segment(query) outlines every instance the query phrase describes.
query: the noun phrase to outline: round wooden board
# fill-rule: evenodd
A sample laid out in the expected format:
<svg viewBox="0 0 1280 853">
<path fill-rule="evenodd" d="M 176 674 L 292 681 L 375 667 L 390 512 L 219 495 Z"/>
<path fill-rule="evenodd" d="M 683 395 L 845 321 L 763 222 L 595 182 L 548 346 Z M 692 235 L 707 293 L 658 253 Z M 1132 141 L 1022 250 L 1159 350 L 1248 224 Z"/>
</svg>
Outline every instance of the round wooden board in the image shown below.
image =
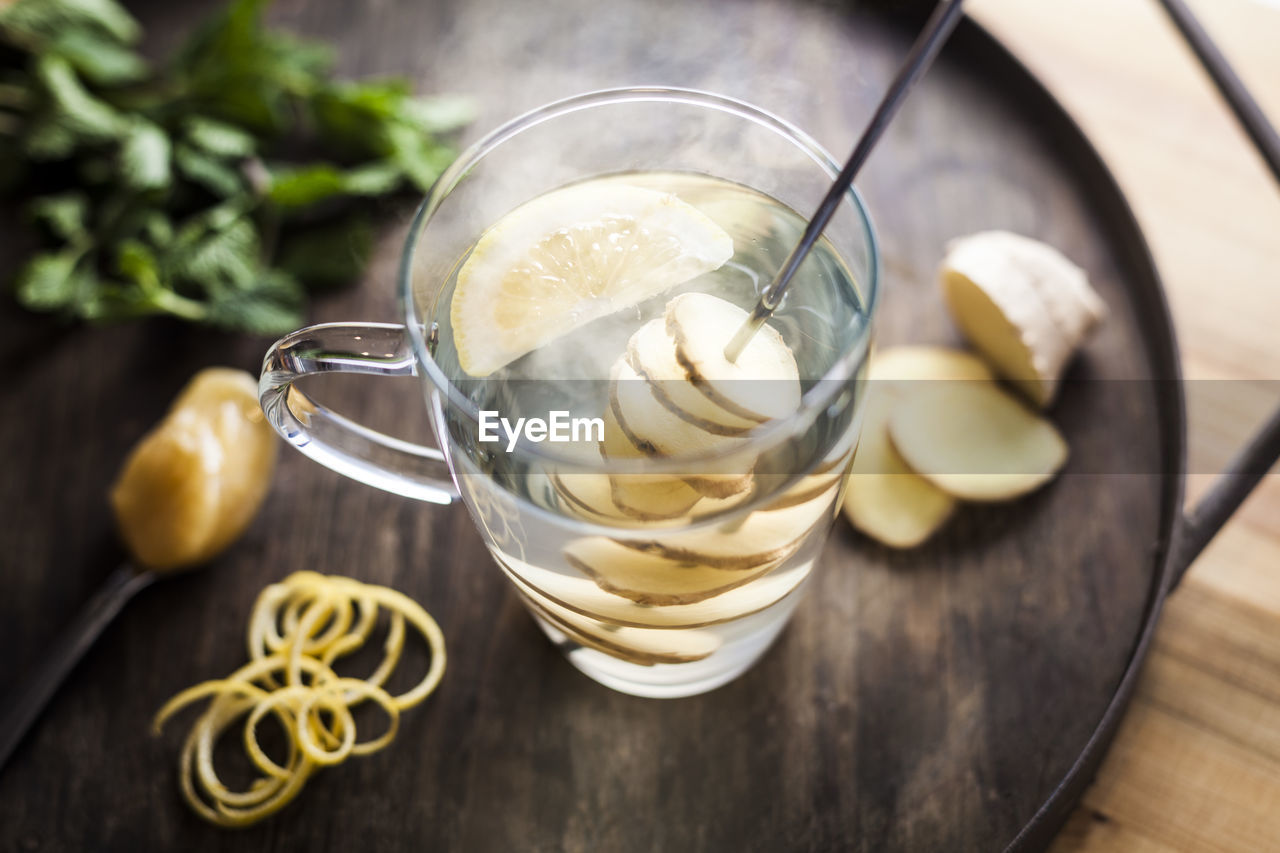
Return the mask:
<svg viewBox="0 0 1280 853">
<path fill-rule="evenodd" d="M 1155 590 L 1157 545 L 1167 533 L 1171 475 L 1159 474 L 1176 441 L 1176 420 L 1154 384 L 1073 383 L 1053 414 L 1073 447 L 1068 473 L 1042 492 L 1009 507 L 967 508 L 926 548 L 893 554 L 838 523 L 815 581 L 779 644 L 745 677 L 706 696 L 667 702 L 618 695 L 579 675 L 539 633 L 487 555 L 464 510 L 416 505 L 345 480 L 288 451 L 262 519 L 217 568 L 166 582 L 144 593 L 90 655 L 0 777 L 0 841 L 27 850 L 735 850 L 986 851 L 1004 849 L 1064 777 L 1101 718 L 1131 657 Z M 409 73 L 423 90 L 474 93 L 482 111 L 468 139 L 521 110 L 585 89 L 643 83 L 696 86 L 747 99 L 803 126 L 836 154 L 846 152 L 907 47 L 912 31 L 871 9 L 756 0 L 549 2 L 383 0 L 364 4 L 291 0 L 273 10 L 279 23 L 338 41 L 346 74 Z M 1003 227 L 1054 243 L 1088 270 L 1112 312 L 1072 376 L 1114 379 L 1174 375 L 1154 277 L 1123 202 L 1075 131 L 1020 69 L 966 22 L 870 160 L 860 183 L 882 239 L 885 293 L 880 344 L 955 341 L 935 289 L 934 270 L 947 238 L 986 228 Z M 449 641 L 449 670 L 437 695 L 407 716 L 394 748 L 319 775 L 296 803 L 264 825 L 232 834 L 205 826 L 176 795 L 177 730 L 151 738 L 149 718 L 166 697 L 192 682 L 228 673 L 244 659 L 242 632 L 254 594 L 265 584 L 300 568 L 351 575 L 403 589 L 438 617 Z M 9 687 L 110 568 L 115 555 L 103 493 L 124 453 L 196 367 L 223 362 L 255 370 L 267 342 L 191 332 L 168 324 L 64 331 L 5 306 L 1 316 L 6 373 L 0 445 L 10 468 L 0 482 L 0 547 L 7 556 L 0 601 L 0 691 Z M 387 235 L 364 284 L 316 304 L 315 320 L 394 320 L 393 276 L 407 215 Z M 374 425 L 421 438 L 427 429 L 411 383 L 368 379 L 331 390 Z M 137 4 L 164 46 L 212 4 Z"/>
</svg>

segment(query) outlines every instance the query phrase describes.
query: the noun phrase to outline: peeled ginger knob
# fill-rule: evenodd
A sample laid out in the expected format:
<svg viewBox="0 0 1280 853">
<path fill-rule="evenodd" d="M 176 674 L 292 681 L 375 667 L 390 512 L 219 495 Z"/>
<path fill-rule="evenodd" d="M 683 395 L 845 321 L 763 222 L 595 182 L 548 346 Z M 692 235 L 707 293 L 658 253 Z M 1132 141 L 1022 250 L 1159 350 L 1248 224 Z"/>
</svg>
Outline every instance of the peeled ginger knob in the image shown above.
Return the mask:
<svg viewBox="0 0 1280 853">
<path fill-rule="evenodd" d="M 947 307 L 960 330 L 998 372 L 1035 404 L 1046 408 L 1056 396 L 1062 371 L 1106 312 L 1105 304 L 1089 284 L 1085 273 L 1053 247 L 1026 237 L 1002 231 L 987 231 L 951 241 L 940 269 L 940 283 Z"/>
<path fill-rule="evenodd" d="M 179 394 L 166 416 L 132 449 L 111 489 L 110 500 L 122 538 L 136 561 L 148 569 L 165 570 L 191 566 L 210 560 L 237 539 L 252 520 L 268 491 L 278 449 L 277 439 L 258 406 L 256 379 L 246 372 L 227 368 L 209 368 L 198 373 Z"/>
</svg>

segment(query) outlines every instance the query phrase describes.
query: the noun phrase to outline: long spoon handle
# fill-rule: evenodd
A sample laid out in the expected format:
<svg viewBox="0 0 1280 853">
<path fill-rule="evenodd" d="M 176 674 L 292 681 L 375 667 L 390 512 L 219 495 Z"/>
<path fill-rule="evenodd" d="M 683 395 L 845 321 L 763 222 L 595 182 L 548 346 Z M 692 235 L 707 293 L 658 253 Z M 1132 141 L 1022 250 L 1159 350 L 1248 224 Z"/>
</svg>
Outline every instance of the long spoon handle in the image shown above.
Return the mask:
<svg viewBox="0 0 1280 853">
<path fill-rule="evenodd" d="M 123 607 L 138 592 L 154 581 L 155 575 L 149 572 L 139 572 L 126 565 L 116 569 L 61 633 L 32 672 L 6 699 L 0 711 L 0 770 L 4 766 L 30 727 L 70 672 Z"/>
<path fill-rule="evenodd" d="M 724 351 L 727 360 L 734 363 L 752 337 L 777 308 L 790 281 L 836 211 L 860 169 L 917 81 L 929 68 L 961 17 L 963 0 L 941 0 L 935 8 L 854 148 L 848 160 L 809 221 L 801 238 L 789 255 L 775 279 L 764 291 L 752 314 L 737 332 Z"/>
</svg>

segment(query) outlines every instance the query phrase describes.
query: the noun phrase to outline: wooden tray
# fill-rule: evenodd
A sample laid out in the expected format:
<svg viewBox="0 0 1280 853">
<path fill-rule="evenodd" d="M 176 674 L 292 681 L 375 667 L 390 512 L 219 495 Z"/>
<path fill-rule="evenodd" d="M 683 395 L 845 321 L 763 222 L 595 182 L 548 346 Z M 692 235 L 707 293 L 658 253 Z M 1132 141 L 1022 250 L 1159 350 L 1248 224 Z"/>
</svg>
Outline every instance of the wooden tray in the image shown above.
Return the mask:
<svg viewBox="0 0 1280 853">
<path fill-rule="evenodd" d="M 1054 413 L 1073 446 L 1072 466 L 1051 488 L 1009 507 L 965 510 L 925 549 L 892 554 L 838 524 L 810 593 L 777 646 L 745 677 L 706 696 L 666 702 L 614 694 L 578 673 L 541 636 L 484 550 L 464 511 L 413 504 L 342 479 L 293 453 L 284 454 L 273 496 L 246 541 L 214 568 L 148 590 L 89 656 L 0 778 L 0 840 L 28 850 L 746 850 L 989 851 L 1009 846 L 1066 777 L 1110 706 L 1160 599 L 1163 552 L 1180 499 L 1181 408 L 1175 389 L 1145 381 L 1118 395 L 1105 383 L 1074 382 Z M 913 28 L 872 8 L 749 0 L 514 3 L 498 0 L 335 2 L 294 0 L 274 10 L 280 23 L 339 41 L 347 73 L 412 73 L 424 90 L 474 92 L 484 108 L 471 137 L 519 111 L 580 90 L 649 82 L 704 88 L 747 99 L 798 123 L 842 157 L 905 51 Z M 882 239 L 885 295 L 879 330 L 881 343 L 956 340 L 938 298 L 933 273 L 947 238 L 993 226 L 1053 242 L 1088 270 L 1113 312 L 1072 378 L 1176 378 L 1176 357 L 1159 283 L 1126 203 L 1085 139 L 1036 81 L 981 29 L 966 21 L 870 161 L 861 184 Z M 203 825 L 177 798 L 178 733 L 151 738 L 149 717 L 166 697 L 194 681 L 227 673 L 243 661 L 243 628 L 256 590 L 300 567 L 350 575 L 403 589 L 439 617 L 449 642 L 449 673 L 430 703 L 408 715 L 393 749 L 319 775 L 295 804 L 262 826 L 232 834 Z M 0 483 L 0 549 L 7 555 L 0 606 L 0 689 L 8 686 L 111 567 L 115 556 L 103 493 L 125 451 L 195 368 L 215 362 L 255 369 L 267 342 L 196 333 L 170 325 L 65 332 L 6 306 L 0 319 L 6 365 L 0 445 L 10 469 Z M 365 285 L 321 302 L 315 320 L 390 320 L 401 227 L 387 237 Z M 425 415 L 410 384 L 366 380 L 346 389 L 349 411 L 409 438 L 425 435 Z M 140 11 L 165 43 L 211 5 L 146 3 Z M 1073 795 L 1070 789 L 1018 843 L 1041 845 Z"/>
</svg>

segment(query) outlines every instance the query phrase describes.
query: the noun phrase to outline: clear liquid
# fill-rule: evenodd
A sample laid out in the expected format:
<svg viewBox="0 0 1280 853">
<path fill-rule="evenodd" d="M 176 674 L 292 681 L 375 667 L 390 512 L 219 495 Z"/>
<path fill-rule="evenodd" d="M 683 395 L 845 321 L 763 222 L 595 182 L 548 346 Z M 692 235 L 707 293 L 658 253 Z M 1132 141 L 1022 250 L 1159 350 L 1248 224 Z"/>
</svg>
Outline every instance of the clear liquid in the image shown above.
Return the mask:
<svg viewBox="0 0 1280 853">
<path fill-rule="evenodd" d="M 728 500 L 704 497 L 676 518 L 635 517 L 635 512 L 600 514 L 579 493 L 578 483 L 630 484 L 633 474 L 591 479 L 604 465 L 595 441 L 538 445 L 549 454 L 505 452 L 505 445 L 479 442 L 474 424 L 434 406 L 458 484 L 493 553 L 544 630 L 583 671 L 619 690 L 649 696 L 684 696 L 717 686 L 745 670 L 770 645 L 799 599 L 836 510 L 856 438 L 856 383 L 851 380 L 807 428 L 752 450 L 741 464 L 752 472 L 750 489 Z M 662 314 L 669 299 L 682 292 L 710 293 L 749 311 L 802 233 L 804 219 L 776 200 L 743 186 L 703 176 L 671 173 L 633 173 L 594 179 L 606 185 L 612 180 L 672 193 L 716 221 L 734 240 L 735 253 L 727 264 L 645 302 L 587 324 L 479 381 L 461 371 L 448 318 L 457 268 L 435 302 L 434 359 L 479 409 L 500 411 L 504 417 L 544 417 L 553 409 L 584 416 L 602 415 L 609 404 L 609 370 L 638 327 Z M 844 352 L 867 343 L 865 301 L 849 269 L 826 240 L 818 241 L 771 321 L 795 355 L 803 390 L 809 390 Z"/>
</svg>

